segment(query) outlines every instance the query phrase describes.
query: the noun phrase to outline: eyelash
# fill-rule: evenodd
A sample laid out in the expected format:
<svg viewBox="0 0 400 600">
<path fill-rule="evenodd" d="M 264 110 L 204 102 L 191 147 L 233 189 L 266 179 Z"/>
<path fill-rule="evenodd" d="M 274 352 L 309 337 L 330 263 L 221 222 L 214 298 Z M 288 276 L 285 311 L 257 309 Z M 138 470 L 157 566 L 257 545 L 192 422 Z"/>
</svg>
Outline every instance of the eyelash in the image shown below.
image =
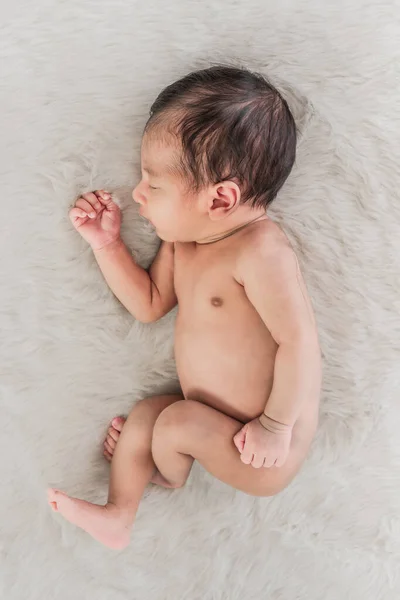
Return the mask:
<svg viewBox="0 0 400 600">
<path fill-rule="evenodd" d="M 155 190 L 159 188 L 149 185 L 150 189 Z"/>
</svg>

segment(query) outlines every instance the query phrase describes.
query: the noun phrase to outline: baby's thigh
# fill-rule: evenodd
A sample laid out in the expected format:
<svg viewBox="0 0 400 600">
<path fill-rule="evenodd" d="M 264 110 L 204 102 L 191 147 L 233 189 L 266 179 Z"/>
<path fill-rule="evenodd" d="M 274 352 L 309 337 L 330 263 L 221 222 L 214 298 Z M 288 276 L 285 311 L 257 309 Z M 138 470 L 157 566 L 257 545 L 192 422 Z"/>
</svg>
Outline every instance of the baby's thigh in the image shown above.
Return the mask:
<svg viewBox="0 0 400 600">
<path fill-rule="evenodd" d="M 312 436 L 296 432 L 288 459 L 282 467 L 263 468 L 257 469 L 242 462 L 240 458 L 240 454 L 233 441 L 235 434 L 243 427 L 242 423 L 209 406 L 196 401 L 184 400 L 168 407 L 159 417 L 160 431 L 165 437 L 166 446 L 173 445 L 176 451 L 192 456 L 209 472 L 214 476 L 225 483 L 248 494 L 259 496 L 272 496 L 286 487 L 297 473 L 306 456 Z"/>
</svg>

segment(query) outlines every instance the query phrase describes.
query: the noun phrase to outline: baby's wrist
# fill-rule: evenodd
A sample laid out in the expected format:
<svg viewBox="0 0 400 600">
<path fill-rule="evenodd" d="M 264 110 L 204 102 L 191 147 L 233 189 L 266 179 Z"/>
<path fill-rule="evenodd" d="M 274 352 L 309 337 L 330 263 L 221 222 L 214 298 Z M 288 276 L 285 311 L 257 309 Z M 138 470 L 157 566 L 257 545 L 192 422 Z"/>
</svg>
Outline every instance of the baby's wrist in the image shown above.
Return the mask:
<svg viewBox="0 0 400 600">
<path fill-rule="evenodd" d="M 122 239 L 119 237 L 114 240 L 107 242 L 106 243 L 97 245 L 98 244 L 91 244 L 92 251 L 96 254 L 97 253 L 102 253 L 108 251 L 112 251 L 123 245 Z"/>
<path fill-rule="evenodd" d="M 259 417 L 259 421 L 263 428 L 273 433 L 281 434 L 290 433 L 294 425 L 291 425 L 277 421 L 268 416 L 264 411 Z"/>
</svg>

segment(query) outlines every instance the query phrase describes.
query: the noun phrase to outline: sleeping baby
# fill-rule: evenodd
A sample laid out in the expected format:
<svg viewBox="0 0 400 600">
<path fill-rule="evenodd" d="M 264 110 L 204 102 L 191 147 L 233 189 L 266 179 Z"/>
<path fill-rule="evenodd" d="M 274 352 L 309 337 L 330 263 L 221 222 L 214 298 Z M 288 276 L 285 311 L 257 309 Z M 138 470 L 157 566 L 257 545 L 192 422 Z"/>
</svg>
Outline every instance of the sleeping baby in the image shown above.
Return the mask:
<svg viewBox="0 0 400 600">
<path fill-rule="evenodd" d="M 321 378 L 320 350 L 313 311 L 295 255 L 284 233 L 267 215 L 266 210 L 290 174 L 296 154 L 296 126 L 288 105 L 279 92 L 262 76 L 240 68 L 218 66 L 188 74 L 162 91 L 152 106 L 142 139 L 141 158 L 142 177 L 132 194 L 142 216 L 153 225 L 162 243 L 149 271 L 137 265 L 120 237 L 121 213 L 111 194 L 101 189 L 81 196 L 70 211 L 71 223 L 91 247 L 105 279 L 117 298 L 135 318 L 145 323 L 156 321 L 178 305 L 175 333 L 175 357 L 182 394 L 151 397 L 137 402 L 126 420 L 118 416 L 111 422 L 103 452 L 111 464 L 108 502 L 101 506 L 70 497 L 55 488 L 48 491 L 50 506 L 101 543 L 118 550 L 128 545 L 138 505 L 149 482 L 173 489 L 184 485 L 195 460 L 221 481 L 248 494 L 262 497 L 277 494 L 289 484 L 304 462 L 317 427 Z"/>
</svg>

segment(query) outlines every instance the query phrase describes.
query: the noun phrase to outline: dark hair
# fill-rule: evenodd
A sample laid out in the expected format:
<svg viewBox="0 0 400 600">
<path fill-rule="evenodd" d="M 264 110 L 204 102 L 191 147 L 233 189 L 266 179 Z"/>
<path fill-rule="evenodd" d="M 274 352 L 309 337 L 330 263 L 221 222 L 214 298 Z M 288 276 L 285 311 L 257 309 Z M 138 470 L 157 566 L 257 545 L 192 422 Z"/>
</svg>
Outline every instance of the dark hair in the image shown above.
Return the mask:
<svg viewBox="0 0 400 600">
<path fill-rule="evenodd" d="M 170 132 L 178 135 L 182 145 L 179 169 L 190 184 L 198 191 L 206 184 L 226 180 L 236 180 L 241 190 L 242 202 L 251 201 L 253 207 L 266 207 L 275 197 L 290 173 L 295 160 L 296 148 L 296 125 L 287 103 L 275 87 L 261 75 L 244 69 L 224 66 L 216 66 L 191 73 L 162 90 L 152 106 L 145 132 L 158 125 L 165 125 Z"/>
</svg>

